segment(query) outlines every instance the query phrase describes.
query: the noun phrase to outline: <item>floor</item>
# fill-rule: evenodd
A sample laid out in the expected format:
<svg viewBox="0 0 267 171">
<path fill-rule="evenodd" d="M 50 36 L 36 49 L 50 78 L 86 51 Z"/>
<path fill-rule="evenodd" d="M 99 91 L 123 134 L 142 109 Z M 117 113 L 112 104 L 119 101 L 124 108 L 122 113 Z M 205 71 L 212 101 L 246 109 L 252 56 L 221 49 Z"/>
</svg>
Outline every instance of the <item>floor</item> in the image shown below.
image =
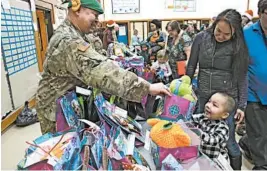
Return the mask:
<svg viewBox="0 0 267 171">
<path fill-rule="evenodd" d="M 36 138 L 41 135 L 41 133 L 39 123 L 35 123 L 35 124 L 26 127 L 20 128 L 22 127 L 11 126 L 6 132 L 2 134 L 1 140 L 1 162 L 2 166 L 1 170 L 14 170 L 19 162 L 23 158 L 25 154 L 25 150 L 28 146 L 25 141 L 30 141 Z M 247 160 L 243 158 L 243 163 L 242 170 L 251 170 L 253 166 Z M 238 135 L 236 139 L 239 139 Z"/>
</svg>

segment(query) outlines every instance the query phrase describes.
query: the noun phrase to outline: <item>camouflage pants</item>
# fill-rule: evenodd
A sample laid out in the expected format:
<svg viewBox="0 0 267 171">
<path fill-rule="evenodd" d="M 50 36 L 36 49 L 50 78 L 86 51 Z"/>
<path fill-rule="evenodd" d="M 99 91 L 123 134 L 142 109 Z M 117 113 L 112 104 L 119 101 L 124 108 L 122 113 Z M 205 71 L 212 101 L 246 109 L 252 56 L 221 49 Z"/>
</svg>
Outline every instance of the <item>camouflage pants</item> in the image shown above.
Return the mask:
<svg viewBox="0 0 267 171">
<path fill-rule="evenodd" d="M 51 133 L 55 133 L 56 131 L 56 123 L 47 119 L 42 113 L 43 112 L 38 112 L 37 114 L 39 122 L 40 122 L 40 125 L 42 134 L 45 134 L 51 132 Z"/>
</svg>

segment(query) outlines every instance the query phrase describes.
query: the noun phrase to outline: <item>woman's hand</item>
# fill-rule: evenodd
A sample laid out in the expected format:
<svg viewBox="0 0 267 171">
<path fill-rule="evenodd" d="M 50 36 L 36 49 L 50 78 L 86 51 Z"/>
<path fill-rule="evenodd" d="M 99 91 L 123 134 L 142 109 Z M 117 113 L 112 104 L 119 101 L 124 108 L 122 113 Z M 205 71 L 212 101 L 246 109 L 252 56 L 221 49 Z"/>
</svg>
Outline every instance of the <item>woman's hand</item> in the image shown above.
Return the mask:
<svg viewBox="0 0 267 171">
<path fill-rule="evenodd" d="M 155 96 L 158 95 L 166 95 L 171 96 L 170 90 L 162 83 L 157 83 L 153 84 L 150 84 L 149 91 L 150 94 Z"/>
<path fill-rule="evenodd" d="M 237 122 L 237 124 L 239 124 L 243 121 L 244 117 L 244 112 L 242 110 L 238 109 L 237 110 L 235 116 L 235 118 Z"/>
</svg>

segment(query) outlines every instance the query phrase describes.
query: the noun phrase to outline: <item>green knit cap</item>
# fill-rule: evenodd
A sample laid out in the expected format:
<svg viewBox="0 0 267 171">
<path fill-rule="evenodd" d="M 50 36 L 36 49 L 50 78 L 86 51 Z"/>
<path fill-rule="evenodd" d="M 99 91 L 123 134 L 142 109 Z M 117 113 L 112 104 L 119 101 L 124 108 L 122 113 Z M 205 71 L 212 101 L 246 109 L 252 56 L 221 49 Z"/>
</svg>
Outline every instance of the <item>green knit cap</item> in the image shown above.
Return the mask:
<svg viewBox="0 0 267 171">
<path fill-rule="evenodd" d="M 80 0 L 81 4 L 82 7 L 94 10 L 100 13 L 101 14 L 105 13 L 104 12 L 99 2 L 97 1 L 99 0 Z M 70 0 L 68 6 L 69 8 L 72 7 L 72 3 Z"/>
</svg>

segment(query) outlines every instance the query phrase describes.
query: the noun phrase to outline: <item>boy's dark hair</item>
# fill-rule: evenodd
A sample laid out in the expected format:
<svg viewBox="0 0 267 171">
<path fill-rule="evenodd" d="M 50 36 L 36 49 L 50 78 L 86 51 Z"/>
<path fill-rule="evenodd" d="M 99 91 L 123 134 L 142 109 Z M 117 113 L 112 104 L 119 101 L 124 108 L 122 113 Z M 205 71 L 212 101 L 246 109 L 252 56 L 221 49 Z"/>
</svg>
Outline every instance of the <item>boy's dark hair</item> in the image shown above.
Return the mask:
<svg viewBox="0 0 267 171">
<path fill-rule="evenodd" d="M 224 97 L 226 98 L 226 104 L 225 109 L 227 113 L 230 113 L 234 111 L 236 107 L 236 103 L 233 97 L 226 92 L 224 91 L 218 91 L 214 93 L 210 96 L 214 96 L 213 95 L 218 93 L 219 94 L 220 94 Z"/>
<path fill-rule="evenodd" d="M 267 0 L 259 0 L 258 5 L 258 14 L 260 14 L 264 13 L 264 12 L 267 8 Z"/>
</svg>

